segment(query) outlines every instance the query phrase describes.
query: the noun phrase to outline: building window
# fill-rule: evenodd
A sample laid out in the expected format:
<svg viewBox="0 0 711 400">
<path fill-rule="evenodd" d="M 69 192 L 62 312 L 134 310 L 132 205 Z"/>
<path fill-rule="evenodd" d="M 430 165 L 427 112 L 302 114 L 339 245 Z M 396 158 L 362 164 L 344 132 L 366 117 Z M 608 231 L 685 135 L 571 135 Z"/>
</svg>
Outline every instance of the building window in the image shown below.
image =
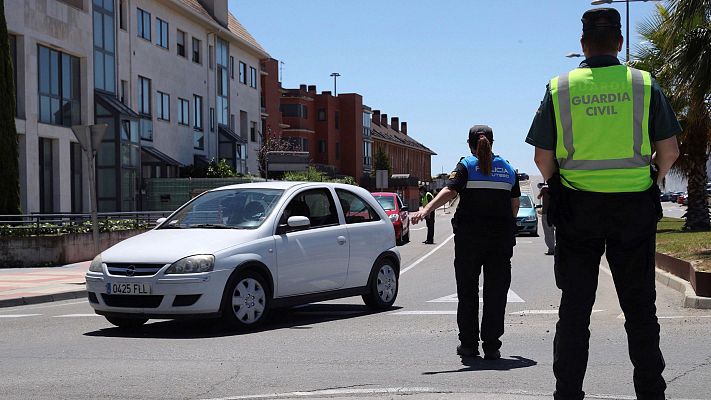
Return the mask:
<svg viewBox="0 0 711 400">
<path fill-rule="evenodd" d="M 127 30 L 126 16 L 127 14 L 127 4 L 126 0 L 119 0 L 119 28 L 125 31 Z"/>
<path fill-rule="evenodd" d="M 325 153 L 326 151 L 326 142 L 323 140 L 319 140 L 319 153 Z"/>
<path fill-rule="evenodd" d="M 286 139 L 293 147 L 296 151 L 302 151 L 307 152 L 309 151 L 308 144 L 308 139 L 299 137 L 286 137 Z"/>
<path fill-rule="evenodd" d="M 239 64 L 239 82 L 245 84 L 247 84 L 246 69 L 246 64 L 240 61 Z"/>
<path fill-rule="evenodd" d="M 229 46 L 227 42 L 217 37 L 217 52 L 216 56 L 217 72 L 217 102 L 216 106 L 217 114 L 217 123 L 226 125 L 228 124 L 229 108 L 229 80 L 228 76 L 229 58 Z"/>
<path fill-rule="evenodd" d="M 335 145 L 335 156 L 336 160 L 340 160 L 340 144 L 338 141 Z"/>
<path fill-rule="evenodd" d="M 178 124 L 189 126 L 189 100 L 178 98 L 179 103 L 178 104 L 179 108 L 178 109 Z"/>
<path fill-rule="evenodd" d="M 339 111 L 336 111 L 334 117 L 335 127 L 336 129 L 340 129 L 340 115 Z"/>
<path fill-rule="evenodd" d="M 83 10 L 83 1 L 81 0 L 59 0 L 69 5 L 78 9 Z M 95 4 L 97 1 L 101 2 L 101 0 L 94 0 Z M 110 1 L 114 1 L 112 0 L 107 0 L 107 2 Z"/>
<path fill-rule="evenodd" d="M 194 117 L 194 124 L 193 126 L 195 130 L 203 131 L 203 112 L 202 97 L 198 95 L 194 95 L 194 111 L 193 109 Z"/>
<path fill-rule="evenodd" d="M 159 18 L 156 18 L 157 41 L 156 44 L 164 48 L 168 49 L 169 45 L 169 24 L 165 21 Z"/>
<path fill-rule="evenodd" d="M 78 58 L 39 45 L 38 50 L 39 112 L 39 121 L 44 123 L 67 126 L 81 124 L 80 79 L 80 67 Z"/>
<path fill-rule="evenodd" d="M 317 115 L 318 121 L 325 121 L 326 119 L 326 113 L 325 109 L 321 108 L 320 110 L 319 108 Z"/>
<path fill-rule="evenodd" d="M 151 41 L 151 14 L 137 7 L 137 36 L 146 40 Z"/>
<path fill-rule="evenodd" d="M 213 45 L 208 45 L 208 64 L 210 69 L 214 69 L 214 49 Z"/>
<path fill-rule="evenodd" d="M 363 142 L 363 164 L 367 166 L 373 165 L 372 164 L 372 143 L 367 141 Z"/>
<path fill-rule="evenodd" d="M 94 66 L 94 82 L 95 88 L 114 93 L 115 91 L 115 59 L 114 16 L 113 1 L 94 1 L 93 12 L 93 32 Z"/>
<path fill-rule="evenodd" d="M 156 100 L 157 118 L 161 120 L 170 121 L 170 98 L 169 94 L 163 92 L 157 91 Z"/>
<path fill-rule="evenodd" d="M 233 56 L 230 56 L 230 75 L 231 79 L 234 79 L 235 75 L 235 71 L 234 58 Z"/>
<path fill-rule="evenodd" d="M 120 87 L 120 96 L 119 100 L 126 105 L 130 104 L 129 103 L 128 99 L 129 95 L 128 90 L 128 81 L 124 80 L 121 80 Z"/>
<path fill-rule="evenodd" d="M 253 142 L 257 142 L 257 123 L 255 122 L 250 122 L 250 141 Z"/>
<path fill-rule="evenodd" d="M 216 110 L 212 107 L 210 107 L 209 112 L 209 125 L 210 131 L 214 132 L 215 111 Z"/>
<path fill-rule="evenodd" d="M 257 89 L 257 70 L 253 67 L 250 66 L 250 87 Z"/>
<path fill-rule="evenodd" d="M 139 76 L 138 92 L 139 96 L 138 100 L 139 100 L 138 106 L 140 114 L 150 116 L 151 114 L 151 81 L 150 79 Z"/>
<path fill-rule="evenodd" d="M 308 110 L 307 106 L 299 104 L 280 104 L 280 110 L 282 113 L 283 117 L 299 117 L 304 119 L 308 119 Z"/>
<path fill-rule="evenodd" d="M 9 35 L 10 49 L 11 59 L 13 71 L 13 80 L 15 91 L 15 116 L 19 117 L 20 113 L 19 102 L 19 97 L 17 94 L 19 91 L 18 85 L 17 58 L 17 40 L 15 35 Z"/>
<path fill-rule="evenodd" d="M 192 61 L 196 63 L 201 64 L 201 42 L 200 40 L 193 37 L 192 40 Z"/>
<path fill-rule="evenodd" d="M 54 211 L 54 163 L 55 153 L 52 139 L 44 138 L 39 137 L 39 169 L 40 191 L 39 195 L 40 199 L 40 213 L 50 213 Z"/>
<path fill-rule="evenodd" d="M 72 142 L 70 145 L 70 168 L 71 182 L 70 186 L 71 192 L 71 209 L 72 213 L 81 213 L 83 210 L 83 194 L 82 185 L 83 181 L 82 172 L 82 150 L 79 143 Z"/>
<path fill-rule="evenodd" d="M 178 30 L 177 29 L 176 44 L 177 52 L 178 56 L 185 57 L 186 57 L 185 44 L 186 36 L 185 32 Z"/>
</svg>

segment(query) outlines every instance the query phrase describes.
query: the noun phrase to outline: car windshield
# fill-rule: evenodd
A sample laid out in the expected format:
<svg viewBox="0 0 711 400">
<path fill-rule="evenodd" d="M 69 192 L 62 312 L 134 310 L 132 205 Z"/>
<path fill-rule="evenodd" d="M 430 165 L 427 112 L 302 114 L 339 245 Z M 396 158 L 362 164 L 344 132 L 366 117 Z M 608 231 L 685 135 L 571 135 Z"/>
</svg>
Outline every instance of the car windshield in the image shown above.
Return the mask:
<svg viewBox="0 0 711 400">
<path fill-rule="evenodd" d="M 531 200 L 529 196 L 524 195 L 520 197 L 520 208 L 532 208 L 533 206 Z"/>
<path fill-rule="evenodd" d="M 212 191 L 198 197 L 160 226 L 158 229 L 182 229 L 197 228 L 220 229 L 253 229 L 259 227 L 272 211 L 284 191 L 277 189 L 260 189 L 250 188 L 248 189 L 232 189 Z"/>
<path fill-rule="evenodd" d="M 392 211 L 396 209 L 395 205 L 395 201 L 394 197 L 390 196 L 374 196 L 378 203 L 382 206 L 384 210 L 388 211 Z"/>
</svg>

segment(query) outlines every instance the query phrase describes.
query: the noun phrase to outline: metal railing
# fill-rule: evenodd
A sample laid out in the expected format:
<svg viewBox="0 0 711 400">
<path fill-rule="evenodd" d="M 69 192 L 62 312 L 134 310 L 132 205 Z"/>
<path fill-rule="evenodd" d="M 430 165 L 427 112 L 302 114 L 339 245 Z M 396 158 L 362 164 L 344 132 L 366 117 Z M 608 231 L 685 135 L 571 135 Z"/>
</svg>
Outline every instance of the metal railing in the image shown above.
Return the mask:
<svg viewBox="0 0 711 400">
<path fill-rule="evenodd" d="M 91 213 L 53 213 L 49 214 L 33 213 L 31 214 L 9 215 L 0 215 L 0 236 L 19 236 L 66 233 L 75 232 L 91 232 Z M 158 218 L 167 216 L 173 211 L 137 211 L 133 212 L 123 212 L 97 213 L 100 231 L 108 231 L 128 229 L 148 229 L 154 227 Z"/>
</svg>

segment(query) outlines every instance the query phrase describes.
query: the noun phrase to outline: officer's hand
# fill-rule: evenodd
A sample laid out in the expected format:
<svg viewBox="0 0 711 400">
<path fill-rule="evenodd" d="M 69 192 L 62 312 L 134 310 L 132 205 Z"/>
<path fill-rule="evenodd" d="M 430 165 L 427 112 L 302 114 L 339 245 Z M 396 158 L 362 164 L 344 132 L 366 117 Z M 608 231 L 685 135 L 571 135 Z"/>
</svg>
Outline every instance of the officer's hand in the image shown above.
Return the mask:
<svg viewBox="0 0 711 400">
<path fill-rule="evenodd" d="M 422 211 L 416 211 L 410 218 L 412 223 L 415 224 L 426 218 L 427 214 Z"/>
</svg>

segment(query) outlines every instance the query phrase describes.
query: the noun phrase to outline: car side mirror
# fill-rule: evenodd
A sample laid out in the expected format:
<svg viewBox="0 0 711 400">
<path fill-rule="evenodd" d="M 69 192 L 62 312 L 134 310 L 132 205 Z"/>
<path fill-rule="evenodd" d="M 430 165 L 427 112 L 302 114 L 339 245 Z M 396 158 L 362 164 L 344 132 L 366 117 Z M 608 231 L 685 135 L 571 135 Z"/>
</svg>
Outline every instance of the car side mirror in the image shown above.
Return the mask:
<svg viewBox="0 0 711 400">
<path fill-rule="evenodd" d="M 408 212 L 409 210 L 410 209 L 406 206 L 402 206 L 404 207 L 401 207 L 401 211 L 403 211 Z"/>
<path fill-rule="evenodd" d="M 536 205 L 535 206 L 536 209 L 541 209 L 542 207 L 542 205 L 540 204 Z"/>
<path fill-rule="evenodd" d="M 160 225 L 166 221 L 167 219 L 166 217 L 162 217 L 156 220 L 156 225 Z"/>
<path fill-rule="evenodd" d="M 308 217 L 302 216 L 290 216 L 287 221 L 287 225 L 291 228 L 300 228 L 307 227 L 310 225 L 310 221 Z"/>
</svg>

